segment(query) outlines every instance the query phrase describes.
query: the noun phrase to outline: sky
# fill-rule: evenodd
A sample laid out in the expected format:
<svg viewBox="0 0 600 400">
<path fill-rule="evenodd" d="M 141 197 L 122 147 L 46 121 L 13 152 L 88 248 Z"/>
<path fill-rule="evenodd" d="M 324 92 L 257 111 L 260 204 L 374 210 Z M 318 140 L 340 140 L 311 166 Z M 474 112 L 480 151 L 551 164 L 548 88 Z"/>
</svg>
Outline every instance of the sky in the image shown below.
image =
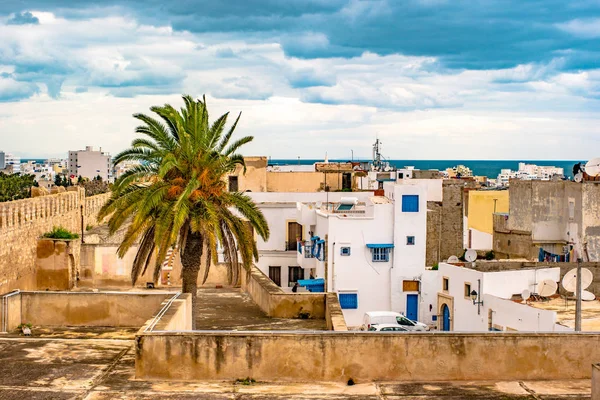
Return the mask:
<svg viewBox="0 0 600 400">
<path fill-rule="evenodd" d="M 0 9 L 0 149 L 26 157 L 66 157 L 67 151 L 93 146 L 115 154 L 127 147 L 135 137 L 133 113 L 150 113 L 149 107 L 167 103 L 180 107 L 182 94 L 206 97 L 212 119 L 230 111 L 231 118 L 243 112 L 236 134 L 254 136 L 254 141 L 243 149 L 243 154 L 285 158 L 335 158 L 369 158 L 376 136 L 383 142 L 383 154 L 389 159 L 588 159 L 600 156 L 600 1 L 596 0 L 253 0 L 224 1 L 102 0 L 1 0 Z"/>
</svg>

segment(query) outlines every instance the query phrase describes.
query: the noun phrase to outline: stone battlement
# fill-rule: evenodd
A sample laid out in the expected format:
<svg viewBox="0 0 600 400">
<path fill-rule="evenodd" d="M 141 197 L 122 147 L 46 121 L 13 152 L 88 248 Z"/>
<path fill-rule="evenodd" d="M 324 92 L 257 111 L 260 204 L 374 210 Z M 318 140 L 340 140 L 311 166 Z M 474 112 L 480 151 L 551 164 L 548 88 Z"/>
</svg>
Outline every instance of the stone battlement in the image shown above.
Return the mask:
<svg viewBox="0 0 600 400">
<path fill-rule="evenodd" d="M 0 203 L 0 293 L 5 293 L 14 289 L 31 290 L 36 288 L 35 266 L 37 241 L 43 234 L 50 231 L 56 226 L 61 226 L 73 232 L 81 234 L 83 212 L 83 227 L 97 225 L 97 213 L 110 197 L 110 193 L 90 197 L 86 198 L 83 188 L 75 187 L 69 191 L 51 195 L 9 202 Z"/>
</svg>

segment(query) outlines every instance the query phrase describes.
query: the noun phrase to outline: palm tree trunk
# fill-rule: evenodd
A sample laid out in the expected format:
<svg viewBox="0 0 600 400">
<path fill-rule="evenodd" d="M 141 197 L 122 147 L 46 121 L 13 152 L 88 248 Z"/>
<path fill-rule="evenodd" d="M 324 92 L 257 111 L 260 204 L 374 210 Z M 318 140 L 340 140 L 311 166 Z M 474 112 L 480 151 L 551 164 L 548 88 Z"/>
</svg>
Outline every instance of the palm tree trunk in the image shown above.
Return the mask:
<svg viewBox="0 0 600 400">
<path fill-rule="evenodd" d="M 203 238 L 201 234 L 189 232 L 187 236 L 186 241 L 182 249 L 181 255 L 182 271 L 182 289 L 184 293 L 190 293 L 192 297 L 192 329 L 196 329 L 196 319 L 198 315 L 197 288 L 197 282 L 201 264 L 203 245 Z"/>
</svg>

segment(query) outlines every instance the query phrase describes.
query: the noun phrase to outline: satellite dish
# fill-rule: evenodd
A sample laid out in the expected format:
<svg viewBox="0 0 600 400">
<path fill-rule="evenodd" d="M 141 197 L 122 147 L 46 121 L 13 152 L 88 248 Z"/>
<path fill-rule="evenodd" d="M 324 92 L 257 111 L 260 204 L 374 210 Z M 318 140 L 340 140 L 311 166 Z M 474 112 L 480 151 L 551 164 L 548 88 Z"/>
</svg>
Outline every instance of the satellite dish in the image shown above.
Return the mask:
<svg viewBox="0 0 600 400">
<path fill-rule="evenodd" d="M 542 281 L 537 285 L 537 294 L 540 296 L 545 297 L 549 297 L 555 294 L 558 288 L 558 284 L 550 279 L 546 279 Z"/>
<path fill-rule="evenodd" d="M 530 291 L 526 289 L 522 292 L 521 296 L 524 301 L 527 301 L 531 295 Z"/>
<path fill-rule="evenodd" d="M 460 262 L 459 258 L 457 256 L 453 255 L 449 257 L 447 261 L 449 263 L 456 263 Z"/>
<path fill-rule="evenodd" d="M 562 281 L 563 288 L 568 292 L 575 292 L 577 283 L 577 269 L 575 268 L 565 274 Z M 581 268 L 581 289 L 583 290 L 589 287 L 593 280 L 593 275 L 591 271 L 586 268 Z"/>
<path fill-rule="evenodd" d="M 584 301 L 592 301 L 596 299 L 596 297 L 593 293 L 583 289 L 581 299 Z"/>
<path fill-rule="evenodd" d="M 471 249 L 468 249 L 464 257 L 466 261 L 471 262 L 475 261 L 477 258 L 477 253 L 475 250 Z"/>
<path fill-rule="evenodd" d="M 583 181 L 583 175 L 581 172 L 577 174 L 574 177 L 574 181 L 580 183 Z"/>
<path fill-rule="evenodd" d="M 600 158 L 594 158 L 586 163 L 585 168 L 585 172 L 589 175 L 593 177 L 600 175 Z"/>
</svg>

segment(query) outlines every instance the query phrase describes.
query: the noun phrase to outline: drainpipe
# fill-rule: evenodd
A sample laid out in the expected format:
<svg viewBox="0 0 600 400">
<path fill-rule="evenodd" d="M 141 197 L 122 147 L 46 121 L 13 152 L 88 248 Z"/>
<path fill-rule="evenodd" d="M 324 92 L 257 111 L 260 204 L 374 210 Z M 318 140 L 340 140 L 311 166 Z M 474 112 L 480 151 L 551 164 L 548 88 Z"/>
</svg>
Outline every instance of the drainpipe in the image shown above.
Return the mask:
<svg viewBox="0 0 600 400">
<path fill-rule="evenodd" d="M 84 236 L 84 207 L 83 203 L 80 207 L 81 211 L 81 240 L 82 244 L 85 243 Z"/>
<path fill-rule="evenodd" d="M 582 259 L 578 257 L 577 264 L 577 268 L 576 291 L 576 299 L 575 332 L 581 332 L 581 313 L 582 301 L 581 296 L 582 292 L 582 288 L 581 269 Z"/>
<path fill-rule="evenodd" d="M 332 292 L 335 292 L 335 256 L 336 252 L 335 251 L 335 247 L 336 243 L 334 242 L 333 241 L 332 248 L 331 260 L 332 284 Z"/>
</svg>

